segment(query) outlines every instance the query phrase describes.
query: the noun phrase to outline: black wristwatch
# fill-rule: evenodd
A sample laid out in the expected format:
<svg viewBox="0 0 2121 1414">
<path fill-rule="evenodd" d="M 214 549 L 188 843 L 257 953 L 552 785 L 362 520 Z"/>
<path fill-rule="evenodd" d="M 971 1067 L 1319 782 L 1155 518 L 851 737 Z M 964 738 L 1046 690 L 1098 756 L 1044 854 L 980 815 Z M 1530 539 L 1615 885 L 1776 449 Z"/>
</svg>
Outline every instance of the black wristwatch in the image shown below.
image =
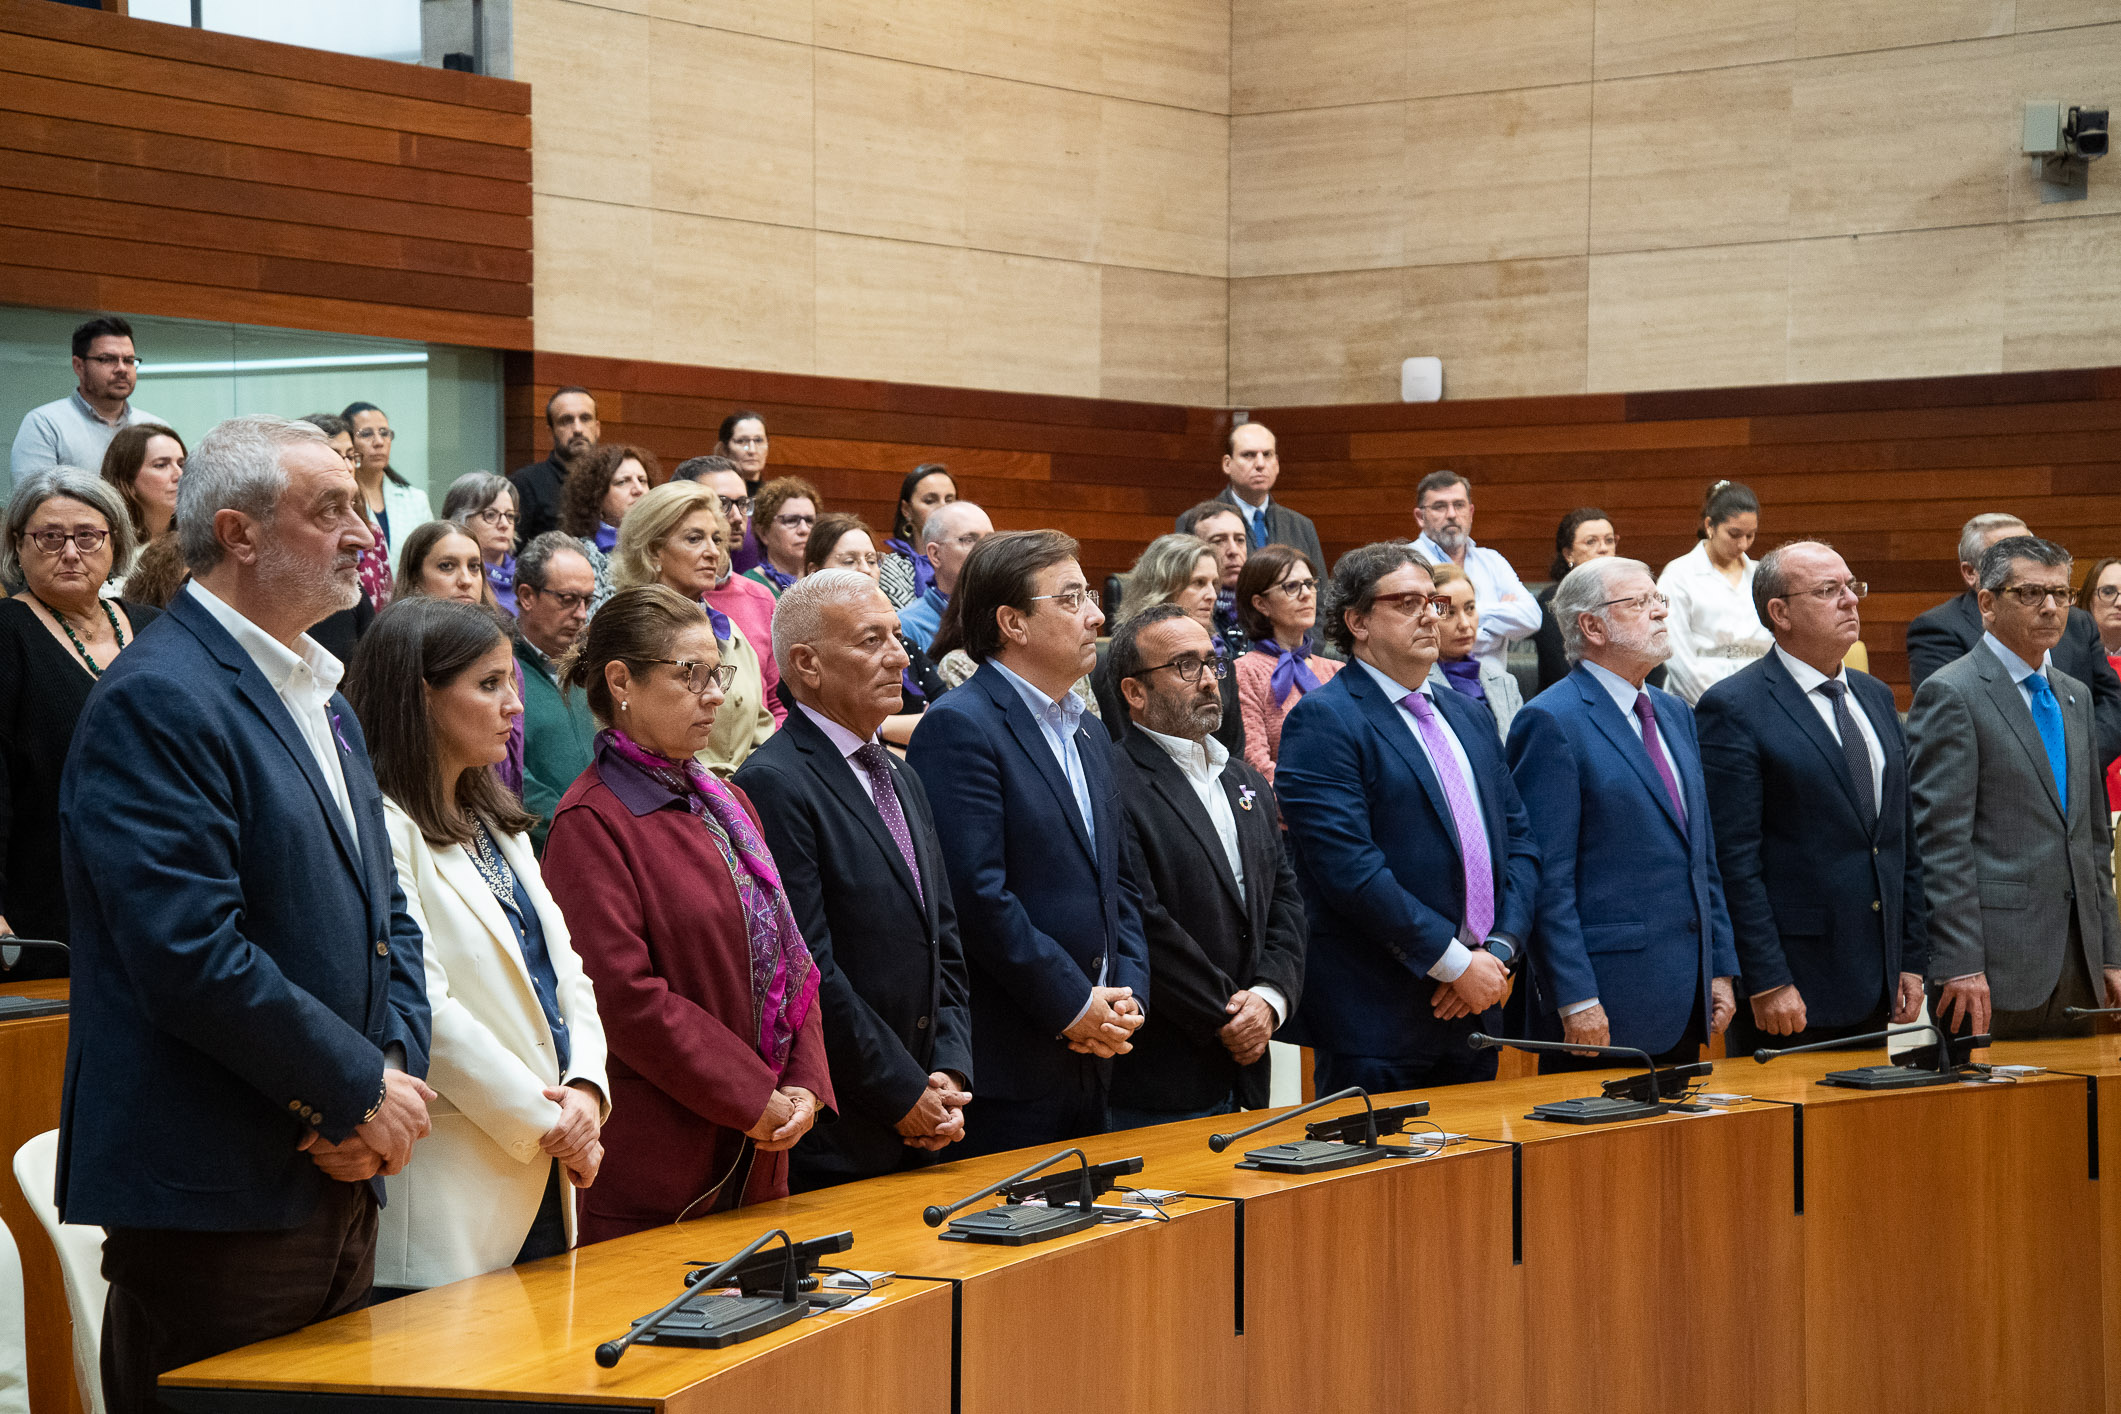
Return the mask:
<svg viewBox="0 0 2121 1414">
<path fill-rule="evenodd" d="M 1483 947 L 1503 965 L 1507 973 L 1515 976 L 1521 963 L 1521 952 L 1517 945 L 1497 935 L 1486 940 Z"/>
</svg>

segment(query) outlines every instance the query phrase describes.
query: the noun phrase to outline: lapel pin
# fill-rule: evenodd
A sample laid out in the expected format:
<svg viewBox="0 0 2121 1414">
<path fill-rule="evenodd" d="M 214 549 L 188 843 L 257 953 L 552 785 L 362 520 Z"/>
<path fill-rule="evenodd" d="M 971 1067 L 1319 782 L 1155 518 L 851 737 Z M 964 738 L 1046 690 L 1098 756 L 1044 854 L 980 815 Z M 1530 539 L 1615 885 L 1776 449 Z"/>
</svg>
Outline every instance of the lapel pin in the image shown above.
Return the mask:
<svg viewBox="0 0 2121 1414">
<path fill-rule="evenodd" d="M 1250 785 L 1241 785 L 1239 789 L 1239 805 L 1241 809 L 1249 811 L 1254 808 L 1253 803 L 1257 793 Z"/>
</svg>

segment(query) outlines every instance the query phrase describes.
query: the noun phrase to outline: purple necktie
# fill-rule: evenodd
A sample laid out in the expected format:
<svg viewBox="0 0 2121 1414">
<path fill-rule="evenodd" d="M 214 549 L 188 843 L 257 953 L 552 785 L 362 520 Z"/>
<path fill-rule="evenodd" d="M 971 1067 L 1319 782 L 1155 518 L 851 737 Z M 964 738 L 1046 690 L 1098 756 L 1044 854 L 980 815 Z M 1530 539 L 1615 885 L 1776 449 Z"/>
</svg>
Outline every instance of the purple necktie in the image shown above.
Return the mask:
<svg viewBox="0 0 2121 1414">
<path fill-rule="evenodd" d="M 873 741 L 860 747 L 850 758 L 867 774 L 871 784 L 877 808 L 913 879 L 917 899 L 924 905 L 925 897 L 910 831 L 900 802 L 895 792 L 884 746 Z"/>
<path fill-rule="evenodd" d="M 1443 788 L 1460 844 L 1466 906 L 1464 925 L 1476 946 L 1485 941 L 1492 927 L 1495 912 L 1492 862 L 1483 820 L 1448 739 L 1429 699 L 1418 691 L 1408 693 L 1399 704 L 1412 715 Z"/>
<path fill-rule="evenodd" d="M 1683 828 L 1686 818 L 1684 803 L 1676 778 L 1662 745 L 1652 704 L 1646 692 L 1639 692 L 1633 708 L 1641 724 L 1643 744 L 1670 797 Z"/>
</svg>

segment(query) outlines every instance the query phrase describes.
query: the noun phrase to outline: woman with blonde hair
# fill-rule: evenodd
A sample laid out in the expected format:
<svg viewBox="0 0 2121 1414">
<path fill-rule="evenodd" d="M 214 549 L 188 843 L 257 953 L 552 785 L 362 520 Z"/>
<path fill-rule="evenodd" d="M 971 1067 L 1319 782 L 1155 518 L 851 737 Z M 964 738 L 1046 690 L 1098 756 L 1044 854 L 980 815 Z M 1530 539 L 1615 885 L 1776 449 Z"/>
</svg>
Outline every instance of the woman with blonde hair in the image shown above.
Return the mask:
<svg viewBox="0 0 2121 1414">
<path fill-rule="evenodd" d="M 1216 550 L 1194 534 L 1174 533 L 1157 537 L 1143 550 L 1129 573 L 1119 609 L 1109 622 L 1114 629 L 1148 608 L 1167 603 L 1176 604 L 1208 629 L 1217 655 L 1211 669 L 1219 680 L 1222 702 L 1222 722 L 1213 734 L 1234 756 L 1244 756 L 1246 739 L 1236 684 L 1215 619 L 1220 569 Z M 1106 668 L 1106 643 L 1101 642 L 1092 684 L 1100 704 L 1100 716 L 1114 741 L 1122 739 L 1129 717 L 1125 701 Z"/>
</svg>

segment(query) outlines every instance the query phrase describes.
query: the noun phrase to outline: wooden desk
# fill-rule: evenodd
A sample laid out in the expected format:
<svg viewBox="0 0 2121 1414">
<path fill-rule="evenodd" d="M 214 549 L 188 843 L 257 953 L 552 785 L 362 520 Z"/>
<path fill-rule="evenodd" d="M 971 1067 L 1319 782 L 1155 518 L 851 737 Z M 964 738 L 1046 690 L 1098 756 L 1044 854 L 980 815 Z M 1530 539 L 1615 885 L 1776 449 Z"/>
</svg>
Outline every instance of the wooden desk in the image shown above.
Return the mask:
<svg viewBox="0 0 2121 1414">
<path fill-rule="evenodd" d="M 72 1325 L 55 1251 L 15 1180 L 11 1159 L 25 1141 L 59 1125 L 69 1018 L 61 1014 L 0 1022 L 0 1092 L 8 1097 L 0 1116 L 0 1215 L 14 1235 L 22 1258 L 31 1407 L 34 1414 L 79 1414 L 72 1364 Z M 64 1000 L 69 996 L 69 982 L 61 978 L 0 985 L 0 995 Z"/>
</svg>

